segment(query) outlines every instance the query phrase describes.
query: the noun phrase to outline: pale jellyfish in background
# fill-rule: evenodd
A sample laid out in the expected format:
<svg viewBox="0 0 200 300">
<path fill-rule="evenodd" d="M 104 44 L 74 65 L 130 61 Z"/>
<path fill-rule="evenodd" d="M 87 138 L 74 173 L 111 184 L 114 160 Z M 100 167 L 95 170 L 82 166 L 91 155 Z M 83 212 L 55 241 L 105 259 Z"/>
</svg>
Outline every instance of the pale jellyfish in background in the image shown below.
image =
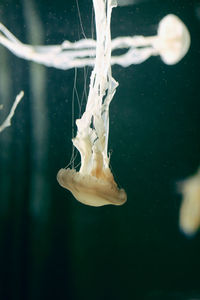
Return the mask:
<svg viewBox="0 0 200 300">
<path fill-rule="evenodd" d="M 149 37 L 141 36 L 117 37 L 111 41 L 111 51 L 118 49 L 127 49 L 126 53 L 119 55 L 112 55 L 111 64 L 117 64 L 126 67 L 132 64 L 140 64 L 152 56 L 160 55 L 165 64 L 172 65 L 178 63 L 186 54 L 190 46 L 190 35 L 188 29 L 178 17 L 172 14 L 169 14 L 160 21 L 158 28 L 158 35 Z M 76 67 L 93 66 L 95 61 L 96 47 L 96 41 L 92 39 L 83 39 L 73 43 L 65 40 L 61 45 L 38 46 L 34 46 L 21 43 L 3 24 L 0 24 L 0 44 L 4 45 L 8 49 L 17 56 L 25 59 L 33 61 L 46 66 L 65 70 Z"/>
<path fill-rule="evenodd" d="M 73 141 L 73 143 L 80 153 L 81 159 L 81 166 L 79 171 L 72 169 L 61 169 L 58 173 L 57 178 L 60 185 L 65 188 L 71 191 L 75 198 L 82 203 L 91 206 L 100 206 L 110 204 L 117 205 L 121 205 L 126 202 L 127 195 L 123 189 L 119 189 L 116 183 L 109 167 L 109 156 L 107 152 L 109 128 L 109 106 L 118 84 L 112 77 L 110 64 L 111 56 L 110 22 L 112 7 L 116 5 L 115 1 L 107 0 L 93 0 L 95 15 L 97 39 L 96 56 L 95 65 L 91 77 L 89 94 L 85 112 L 80 119 L 76 120 L 77 130 L 77 134 Z"/>
<path fill-rule="evenodd" d="M 161 20 L 161 21 L 159 25 L 158 32 L 158 36 L 154 43 L 153 44 L 155 48 L 159 53 L 162 59 L 165 63 L 170 65 L 173 64 L 178 63 L 185 55 L 187 53 L 190 46 L 190 36 L 189 32 L 187 28 L 184 24 L 177 16 L 170 14 Z"/>
<path fill-rule="evenodd" d="M 162 19 L 159 24 L 158 28 L 158 32 L 156 36 L 149 37 L 141 36 L 137 36 L 127 39 L 126 43 L 129 43 L 131 48 L 124 56 L 123 58 L 116 58 L 119 62 L 114 62 L 125 66 L 140 63 L 152 56 L 160 55 L 162 60 L 165 64 L 172 65 L 177 63 L 185 56 L 189 49 L 190 45 L 190 35 L 188 30 L 184 23 L 176 16 L 172 14 L 169 14 Z M 118 38 L 113 41 L 114 42 L 121 38 Z M 113 56 L 113 60 L 115 59 Z"/>
<path fill-rule="evenodd" d="M 185 234 L 189 236 L 193 236 L 197 231 L 200 227 L 200 170 L 198 170 L 198 172 L 194 175 L 185 180 L 181 185 L 181 192 L 183 196 L 183 198 L 180 210 L 180 216 L 179 223 L 181 231 Z"/>
</svg>

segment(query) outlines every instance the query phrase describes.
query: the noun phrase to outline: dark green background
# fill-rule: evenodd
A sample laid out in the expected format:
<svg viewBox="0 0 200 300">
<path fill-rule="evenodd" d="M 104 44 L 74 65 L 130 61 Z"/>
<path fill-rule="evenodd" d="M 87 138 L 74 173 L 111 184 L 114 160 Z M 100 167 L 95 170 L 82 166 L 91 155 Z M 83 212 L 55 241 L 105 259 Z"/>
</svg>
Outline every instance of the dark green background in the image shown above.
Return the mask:
<svg viewBox="0 0 200 300">
<path fill-rule="evenodd" d="M 146 299 L 183 299 L 200 298 L 200 234 L 189 240 L 178 229 L 178 219 L 181 197 L 177 190 L 178 182 L 196 172 L 200 162 L 200 18 L 200 1 L 175 1 L 161 0 L 159 1 L 144 1 L 132 6 L 114 8 L 112 16 L 112 37 L 132 35 L 155 35 L 159 21 L 167 14 L 172 13 L 180 17 L 188 27 L 191 34 L 191 47 L 188 54 L 178 65 L 166 66 L 159 57 L 154 57 L 140 65 L 123 68 L 119 66 L 113 66 L 113 76 L 120 83 L 110 109 L 110 136 L 111 166 L 117 183 L 126 190 L 128 197 L 127 203 L 121 207 L 108 206 L 97 208 L 85 206 L 77 202 L 70 193 L 59 186 L 56 180 L 57 171 L 70 161 L 72 150 L 71 140 L 72 134 L 72 104 L 75 70 L 64 71 L 39 66 L 16 57 L 0 46 L 0 103 L 4 104 L 5 109 L 0 112 L 2 122 L 11 106 L 16 94 L 23 88 L 25 95 L 16 111 L 11 128 L 6 129 L 0 136 L 0 300 L 55 300 Z M 40 21 L 43 33 L 42 44 L 59 44 L 65 39 L 73 41 L 83 38 L 77 6 L 75 0 L 53 1 L 44 0 L 35 2 L 32 12 Z M 38 40 L 31 35 L 31 20 L 27 12 L 28 1 L 0 0 L 0 21 L 6 26 L 24 43 Z M 79 5 L 83 28 L 87 37 L 91 37 L 94 31 L 92 23 L 92 0 L 79 0 Z M 76 90 L 81 99 L 85 82 L 89 82 L 90 68 L 77 70 Z M 40 73 L 43 79 L 43 85 L 34 92 L 33 81 L 39 79 Z M 77 98 L 75 94 L 75 117 L 78 117 Z"/>
</svg>

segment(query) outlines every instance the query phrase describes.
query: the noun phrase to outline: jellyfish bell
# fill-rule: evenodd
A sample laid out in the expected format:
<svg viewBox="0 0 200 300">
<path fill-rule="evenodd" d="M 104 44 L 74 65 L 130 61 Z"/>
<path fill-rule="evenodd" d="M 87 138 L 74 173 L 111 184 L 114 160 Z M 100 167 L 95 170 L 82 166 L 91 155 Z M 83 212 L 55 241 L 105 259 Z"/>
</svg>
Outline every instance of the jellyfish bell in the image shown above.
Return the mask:
<svg viewBox="0 0 200 300">
<path fill-rule="evenodd" d="M 82 118 L 76 121 L 78 132 L 76 137 L 72 141 L 74 145 L 79 151 L 81 158 L 81 166 L 78 172 L 74 169 L 60 169 L 57 175 L 57 180 L 61 186 L 71 191 L 71 192 L 78 201 L 84 204 L 92 206 L 101 206 L 110 204 L 115 205 L 121 205 L 125 203 L 127 199 L 126 193 L 123 189 L 119 189 L 115 181 L 109 166 L 109 158 L 107 154 L 107 147 L 106 132 L 104 122 L 94 113 L 93 118 L 92 128 L 88 125 L 91 125 L 91 119 L 88 123 L 88 115 L 91 113 L 86 111 Z"/>
<path fill-rule="evenodd" d="M 190 45 L 190 35 L 188 30 L 184 23 L 176 16 L 172 14 L 169 14 L 162 19 L 159 24 L 158 31 L 157 39 L 153 42 L 153 46 L 159 53 L 162 59 L 166 64 L 171 65 L 178 63 L 186 54 L 188 52 Z"/>
<path fill-rule="evenodd" d="M 80 202 L 87 205 L 96 207 L 110 204 L 115 205 L 121 205 L 125 203 L 127 198 L 126 194 L 124 190 L 118 188 L 111 173 L 109 169 L 103 174 L 103 178 L 94 176 L 90 174 L 83 174 L 73 169 L 62 169 L 58 172 L 57 179 L 60 185 L 65 188 L 71 191 L 74 197 Z"/>
</svg>

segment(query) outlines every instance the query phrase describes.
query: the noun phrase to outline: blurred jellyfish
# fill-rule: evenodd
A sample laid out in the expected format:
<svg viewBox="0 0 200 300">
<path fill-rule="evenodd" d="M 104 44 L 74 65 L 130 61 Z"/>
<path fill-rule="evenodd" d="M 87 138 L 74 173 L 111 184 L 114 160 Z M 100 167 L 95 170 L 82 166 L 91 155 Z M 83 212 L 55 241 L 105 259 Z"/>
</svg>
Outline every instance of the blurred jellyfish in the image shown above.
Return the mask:
<svg viewBox="0 0 200 300">
<path fill-rule="evenodd" d="M 188 236 L 192 236 L 196 233 L 200 226 L 200 170 L 198 170 L 198 172 L 194 175 L 185 180 L 181 185 L 181 192 L 183 196 L 183 198 L 180 210 L 180 216 L 179 223 L 181 231 Z"/>
<path fill-rule="evenodd" d="M 123 37 L 118 37 L 111 42 L 111 51 L 118 49 L 127 49 L 127 52 L 121 55 L 116 56 L 112 55 L 111 64 L 117 64 L 126 67 L 132 64 L 139 64 L 145 61 L 151 56 L 155 56 L 160 55 L 164 63 L 171 65 L 178 63 L 186 54 L 190 46 L 190 35 L 188 29 L 178 17 L 172 14 L 169 14 L 160 21 L 158 28 L 158 34 L 155 36 L 147 37 L 143 36 Z M 0 24 L 0 44 L 2 44 L 18 57 L 36 62 L 50 67 L 54 67 L 60 69 L 68 69 L 78 67 L 83 67 L 87 65 L 93 66 L 95 61 L 96 47 L 96 42 L 92 39 L 84 39 L 74 43 L 65 40 L 61 45 L 43 46 L 34 46 L 21 43 L 3 24 Z"/>
<path fill-rule="evenodd" d="M 187 53 L 190 46 L 190 36 L 189 32 L 187 28 L 181 20 L 176 16 L 172 14 L 169 14 L 161 20 L 161 21 L 158 28 L 158 34 L 157 38 L 153 41 L 152 42 L 153 47 L 157 50 L 161 57 L 164 62 L 169 65 L 174 64 L 180 61 L 185 55 Z"/>
<path fill-rule="evenodd" d="M 176 16 L 172 14 L 169 14 L 162 19 L 159 24 L 158 28 L 158 32 L 156 36 L 149 37 L 139 36 L 134 37 L 129 41 L 131 49 L 124 55 L 124 63 L 122 59 L 121 61 L 122 66 L 127 66 L 133 63 L 138 63 L 142 62 L 151 56 L 160 55 L 162 60 L 165 64 L 172 65 L 178 63 L 185 55 L 187 53 L 190 46 L 190 35 L 188 30 L 184 23 Z M 122 58 L 118 58 L 118 64 L 120 59 Z"/>
<path fill-rule="evenodd" d="M 126 202 L 126 194 L 124 190 L 118 188 L 113 176 L 109 167 L 109 156 L 107 152 L 109 128 L 109 106 L 118 84 L 112 77 L 110 64 L 111 54 L 110 21 L 112 8 L 116 5 L 115 1 L 109 0 L 93 0 L 95 14 L 97 41 L 95 65 L 91 76 L 90 85 L 90 89 L 86 109 L 81 118 L 76 121 L 77 129 L 77 134 L 73 141 L 73 143 L 80 153 L 81 159 L 81 166 L 78 172 L 74 169 L 61 169 L 58 173 L 57 178 L 60 185 L 65 188 L 71 191 L 75 198 L 84 204 L 95 206 L 100 206 L 110 204 L 117 205 L 121 205 Z"/>
</svg>

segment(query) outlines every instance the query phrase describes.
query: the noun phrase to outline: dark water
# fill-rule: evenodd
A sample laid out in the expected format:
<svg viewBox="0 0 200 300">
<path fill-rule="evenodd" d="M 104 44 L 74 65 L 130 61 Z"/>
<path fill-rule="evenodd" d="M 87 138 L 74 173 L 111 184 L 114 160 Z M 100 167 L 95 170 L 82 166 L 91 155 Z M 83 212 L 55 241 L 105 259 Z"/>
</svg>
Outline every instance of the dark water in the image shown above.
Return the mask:
<svg viewBox="0 0 200 300">
<path fill-rule="evenodd" d="M 156 34 L 157 24 L 167 13 L 173 13 L 180 17 L 190 30 L 192 44 L 189 52 L 179 64 L 172 66 L 165 65 L 159 57 L 154 57 L 140 65 L 123 68 L 119 66 L 113 66 L 113 76 L 120 83 L 110 110 L 110 137 L 111 165 L 116 181 L 127 191 L 128 202 L 122 207 L 107 206 L 99 208 L 88 207 L 77 202 L 70 193 L 59 186 L 56 180 L 57 171 L 70 161 L 72 149 L 71 141 L 72 131 L 72 104 L 75 70 L 62 71 L 37 65 L 20 59 L 1 47 L 0 52 L 0 96 L 6 110 L 0 112 L 1 120 L 6 116 L 17 93 L 23 88 L 25 96 L 16 111 L 12 126 L 0 134 L 0 299 L 24 300 L 69 299 L 77 300 L 124 299 L 200 299 L 200 234 L 189 240 L 181 234 L 178 227 L 178 217 L 181 197 L 177 192 L 177 182 L 195 172 L 200 163 L 200 22 L 195 10 L 199 5 L 198 1 L 150 1 L 114 9 L 112 17 L 112 37 L 140 34 L 149 35 Z M 60 44 L 64 39 L 74 41 L 83 38 L 76 1 L 39 1 L 30 8 L 31 1 L 8 1 L 0 1 L 0 21 L 24 43 Z M 94 30 L 92 23 L 92 1 L 84 0 L 78 2 L 85 35 L 90 38 Z M 90 68 L 77 70 L 76 89 L 81 99 L 83 91 L 85 74 L 89 83 Z M 75 117 L 78 117 L 77 97 L 75 97 Z"/>
</svg>

